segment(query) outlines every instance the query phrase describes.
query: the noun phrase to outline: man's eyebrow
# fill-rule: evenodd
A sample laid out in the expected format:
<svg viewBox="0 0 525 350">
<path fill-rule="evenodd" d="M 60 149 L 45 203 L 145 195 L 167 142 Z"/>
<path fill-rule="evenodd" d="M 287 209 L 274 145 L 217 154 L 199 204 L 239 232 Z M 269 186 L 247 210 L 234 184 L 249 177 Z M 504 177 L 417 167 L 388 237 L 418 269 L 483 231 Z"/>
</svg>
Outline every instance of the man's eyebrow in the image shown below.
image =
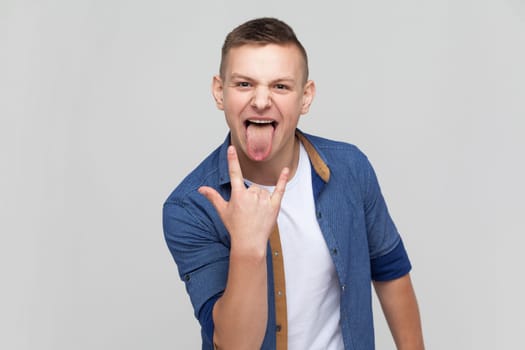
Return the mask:
<svg viewBox="0 0 525 350">
<path fill-rule="evenodd" d="M 283 76 L 272 80 L 271 83 L 282 82 L 286 82 L 295 83 L 296 79 L 294 77 L 290 76 Z M 237 73 L 232 73 L 230 77 L 231 80 L 245 80 L 252 81 L 256 80 L 256 79 Z"/>
<path fill-rule="evenodd" d="M 247 76 L 240 74 L 236 73 L 232 73 L 230 77 L 230 79 L 235 80 L 237 79 L 242 80 L 253 80 L 253 79 Z"/>
<path fill-rule="evenodd" d="M 289 82 L 293 83 L 297 80 L 296 79 L 292 77 L 288 77 L 284 76 L 286 77 L 281 77 L 274 80 L 272 81 L 275 82 Z"/>
</svg>

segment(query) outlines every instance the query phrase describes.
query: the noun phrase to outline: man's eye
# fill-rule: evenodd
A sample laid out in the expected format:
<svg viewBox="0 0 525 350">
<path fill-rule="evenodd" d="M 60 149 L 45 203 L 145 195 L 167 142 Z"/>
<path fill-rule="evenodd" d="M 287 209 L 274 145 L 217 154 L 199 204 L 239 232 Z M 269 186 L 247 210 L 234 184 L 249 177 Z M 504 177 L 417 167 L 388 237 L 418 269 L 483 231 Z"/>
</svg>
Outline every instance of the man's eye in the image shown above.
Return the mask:
<svg viewBox="0 0 525 350">
<path fill-rule="evenodd" d="M 287 86 L 283 84 L 277 84 L 276 83 L 275 88 L 278 89 L 282 90 L 287 89 Z"/>
<path fill-rule="evenodd" d="M 247 87 L 251 86 L 251 84 L 247 82 L 241 82 L 237 83 L 237 86 L 242 87 Z"/>
</svg>

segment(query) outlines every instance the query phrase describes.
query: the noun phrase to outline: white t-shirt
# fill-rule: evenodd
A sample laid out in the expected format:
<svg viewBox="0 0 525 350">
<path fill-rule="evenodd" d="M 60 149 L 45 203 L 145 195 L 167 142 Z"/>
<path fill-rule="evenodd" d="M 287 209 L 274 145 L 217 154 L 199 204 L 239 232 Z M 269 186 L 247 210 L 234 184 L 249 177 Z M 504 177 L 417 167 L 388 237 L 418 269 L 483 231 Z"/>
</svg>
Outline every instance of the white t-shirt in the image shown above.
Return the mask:
<svg viewBox="0 0 525 350">
<path fill-rule="evenodd" d="M 339 350 L 344 348 L 340 326 L 340 289 L 333 262 L 316 219 L 311 176 L 311 168 L 306 151 L 301 143 L 298 167 L 294 177 L 288 182 L 278 218 L 278 224 L 284 260 L 288 325 L 288 349 L 293 350 L 317 349 L 328 350 Z M 269 186 L 260 186 L 272 192 L 274 188 Z"/>
</svg>

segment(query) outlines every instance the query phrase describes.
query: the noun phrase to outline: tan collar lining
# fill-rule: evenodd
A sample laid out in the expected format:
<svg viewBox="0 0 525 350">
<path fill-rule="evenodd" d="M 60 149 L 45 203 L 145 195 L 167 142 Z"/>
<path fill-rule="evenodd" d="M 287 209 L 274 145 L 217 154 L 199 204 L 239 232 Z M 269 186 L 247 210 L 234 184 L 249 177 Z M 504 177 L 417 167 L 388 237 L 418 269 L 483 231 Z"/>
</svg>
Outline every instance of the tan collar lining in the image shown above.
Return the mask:
<svg viewBox="0 0 525 350">
<path fill-rule="evenodd" d="M 297 129 L 296 135 L 302 143 L 306 150 L 313 167 L 316 172 L 326 184 L 330 178 L 330 170 L 326 164 L 322 159 L 319 154 L 315 148 L 307 138 Z"/>
</svg>

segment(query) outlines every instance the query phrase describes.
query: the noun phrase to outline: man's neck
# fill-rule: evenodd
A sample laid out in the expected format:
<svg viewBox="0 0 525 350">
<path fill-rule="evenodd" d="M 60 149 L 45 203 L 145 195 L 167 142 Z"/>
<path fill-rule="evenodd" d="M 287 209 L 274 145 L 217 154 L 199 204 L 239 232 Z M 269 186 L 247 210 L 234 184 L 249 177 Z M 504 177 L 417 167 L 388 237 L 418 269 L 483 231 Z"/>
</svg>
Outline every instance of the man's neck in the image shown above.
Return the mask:
<svg viewBox="0 0 525 350">
<path fill-rule="evenodd" d="M 291 180 L 295 174 L 298 166 L 300 142 L 296 136 L 290 150 L 291 151 L 286 151 L 268 161 L 256 162 L 247 158 L 246 155 L 239 155 L 239 160 L 244 178 L 254 183 L 266 186 L 274 186 L 277 182 L 282 170 L 286 167 L 290 169 L 289 176 L 289 180 Z"/>
</svg>

